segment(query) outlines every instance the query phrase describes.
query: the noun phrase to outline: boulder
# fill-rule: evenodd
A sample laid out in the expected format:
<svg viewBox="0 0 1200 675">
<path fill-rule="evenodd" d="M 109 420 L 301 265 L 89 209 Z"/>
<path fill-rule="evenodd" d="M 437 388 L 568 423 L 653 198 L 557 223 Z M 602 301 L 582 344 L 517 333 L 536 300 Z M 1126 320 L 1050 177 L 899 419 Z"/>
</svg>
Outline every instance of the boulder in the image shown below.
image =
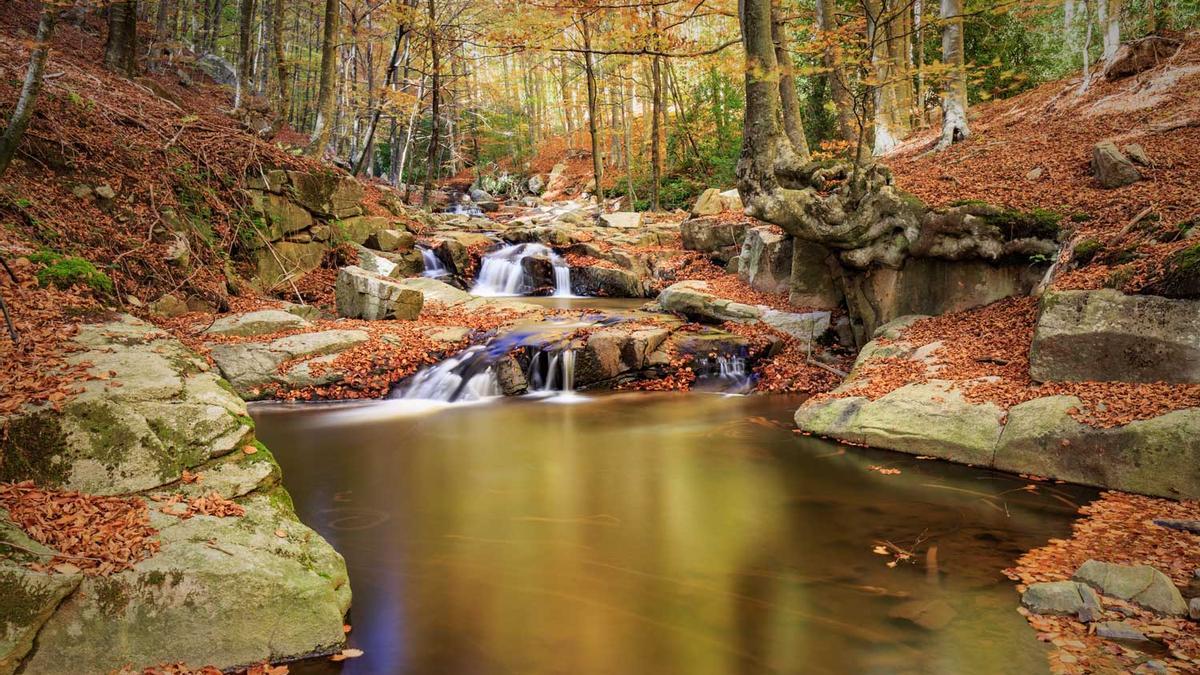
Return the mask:
<svg viewBox="0 0 1200 675">
<path fill-rule="evenodd" d="M 214 362 L 239 396 L 249 400 L 261 398 L 270 393 L 264 390 L 270 385 L 276 384 L 291 388 L 308 385 L 309 372 L 292 370 L 287 373 L 279 373 L 278 369 L 285 362 L 339 353 L 368 340 L 370 334 L 360 330 L 331 330 L 309 333 L 303 333 L 264 343 L 249 342 L 212 345 L 210 352 Z M 293 382 L 292 377 L 300 378 L 300 382 Z"/>
<path fill-rule="evenodd" d="M 358 216 L 334 221 L 333 225 L 336 239 L 361 245 L 366 243 L 377 232 L 391 228 L 392 221 L 389 217 L 367 216 Z"/>
<path fill-rule="evenodd" d="M 220 518 L 200 515 L 184 520 L 151 511 L 163 545 L 160 553 L 129 570 L 106 577 L 86 577 L 43 626 L 37 637 L 38 648 L 25 663 L 26 672 L 51 673 L 81 672 L 83 664 L 91 672 L 114 672 L 129 664 L 139 669 L 176 662 L 230 669 L 268 660 L 274 661 L 337 652 L 344 642 L 343 617 L 351 598 L 343 559 L 318 535 L 299 522 L 284 501 L 263 495 L 243 501 L 247 513 L 241 518 Z"/>
<path fill-rule="evenodd" d="M 1035 614 L 1064 615 L 1087 615 L 1098 616 L 1098 612 L 1102 607 L 1100 598 L 1092 588 L 1085 584 L 1074 581 L 1032 583 L 1023 593 L 1021 599 L 1021 604 Z"/>
<path fill-rule="evenodd" d="M 691 210 L 691 216 L 697 217 L 717 214 L 725 210 L 724 200 L 720 197 L 720 190 L 716 188 L 708 188 L 703 191 L 697 199 Z"/>
<path fill-rule="evenodd" d="M 327 246 L 318 242 L 304 243 L 284 241 L 273 243 L 269 247 L 256 251 L 256 282 L 265 290 L 272 290 L 321 266 Z"/>
<path fill-rule="evenodd" d="M 385 252 L 404 251 L 411 250 L 415 245 L 415 237 L 406 230 L 390 229 L 381 229 L 368 236 L 365 245 L 370 248 Z"/>
<path fill-rule="evenodd" d="M 786 312 L 768 308 L 761 308 L 760 321 L 765 324 L 804 342 L 812 341 L 821 336 L 831 327 L 831 313 L 827 311 L 819 311 L 800 313 Z"/>
<path fill-rule="evenodd" d="M 340 269 L 335 286 L 335 298 L 339 316 L 371 320 L 392 319 L 416 320 L 423 305 L 423 296 L 420 292 L 400 285 L 391 280 L 355 266 Z"/>
<path fill-rule="evenodd" d="M 396 277 L 400 276 L 397 264 L 380 253 L 371 250 L 359 245 L 353 245 L 357 255 L 357 266 L 368 272 L 379 276 L 390 277 Z"/>
<path fill-rule="evenodd" d="M 235 69 L 229 62 L 217 55 L 212 53 L 207 53 L 196 60 L 195 66 L 219 84 L 228 85 L 236 84 L 237 76 Z"/>
<path fill-rule="evenodd" d="M 1092 162 L 1092 170 L 1102 188 L 1110 189 L 1122 187 L 1137 182 L 1143 178 L 1131 160 L 1117 148 L 1113 141 L 1103 141 L 1094 146 Z"/>
<path fill-rule="evenodd" d="M 793 255 L 793 239 L 770 225 L 749 228 L 746 232 L 739 258 L 738 269 L 738 276 L 752 287 L 765 292 L 781 294 L 788 293 Z"/>
<path fill-rule="evenodd" d="M 1200 597 L 1189 599 L 1189 618 L 1195 621 L 1200 621 Z"/>
<path fill-rule="evenodd" d="M 361 203 L 365 194 L 362 184 L 351 176 L 328 171 L 308 172 L 289 171 L 288 176 L 292 185 L 296 202 L 314 214 L 328 218 L 345 218 L 361 214 L 362 210 Z"/>
<path fill-rule="evenodd" d="M 631 271 L 609 267 L 595 265 L 591 266 L 575 267 L 571 269 L 571 289 L 573 294 L 588 296 L 632 298 L 647 297 L 647 288 L 642 279 Z"/>
<path fill-rule="evenodd" d="M 1073 580 L 1085 583 L 1105 595 L 1129 601 L 1159 614 L 1174 616 L 1185 616 L 1188 611 L 1187 604 L 1169 577 L 1151 566 L 1145 565 L 1128 566 L 1088 559 L 1073 575 Z"/>
<path fill-rule="evenodd" d="M 605 213 L 600 215 L 600 225 L 607 227 L 622 229 L 631 229 L 639 227 L 642 223 L 642 214 L 638 212 L 616 212 L 614 213 Z"/>
<path fill-rule="evenodd" d="M 548 176 L 546 183 L 546 192 L 558 192 L 565 189 L 567 181 L 565 175 L 567 168 L 567 164 L 559 162 L 555 164 L 552 168 Z"/>
<path fill-rule="evenodd" d="M 246 508 L 246 517 L 195 516 L 185 521 L 151 507 L 148 514 L 162 544 L 160 552 L 128 569 L 105 577 L 69 573 L 47 575 L 27 569 L 23 550 L 0 556 L 0 673 L 41 673 L 113 672 L 127 666 L 137 671 L 170 662 L 211 665 L 230 670 L 267 660 L 280 661 L 336 652 L 345 641 L 341 626 L 351 598 L 344 561 L 322 538 L 297 520 L 270 452 L 255 440 L 245 404 L 212 372 L 207 362 L 168 334 L 128 315 L 103 323 L 84 324 L 73 339 L 80 348 L 67 359 L 96 377 L 81 382 L 82 391 L 55 412 L 26 409 L 3 420 L 9 433 L 0 443 L 0 482 L 32 480 L 40 486 L 108 495 L 136 496 L 141 493 L 201 489 L 179 483 L 184 468 L 204 474 L 204 488 L 235 499 Z M 0 510 L 0 540 L 37 553 L 54 553 L 27 538 Z M 257 446 L 253 455 L 234 451 L 249 444 Z"/>
<path fill-rule="evenodd" d="M 1075 420 L 1067 411 L 1083 409 L 1083 403 L 1074 396 L 1047 396 L 1027 401 L 1011 408 L 993 460 L 994 467 L 1001 470 L 1045 476 L 1076 483 L 1177 499 L 1200 497 L 1200 425 L 1200 408 L 1189 408 L 1111 428 L 1095 428 Z"/>
<path fill-rule="evenodd" d="M 811 307 L 817 309 L 837 309 L 842 305 L 844 298 L 841 288 L 835 279 L 833 271 L 837 265 L 836 259 L 829 250 L 819 244 L 794 239 L 792 247 L 792 256 L 788 284 L 789 304 L 801 307 Z"/>
<path fill-rule="evenodd" d="M 736 302 L 720 297 L 709 291 L 707 283 L 703 281 L 684 281 L 673 284 L 659 294 L 658 303 L 666 310 L 713 322 L 734 321 L 744 322 L 758 320 L 762 313 L 758 307 Z"/>
<path fill-rule="evenodd" d="M 545 187 L 545 182 L 541 176 L 536 174 L 529 177 L 526 183 L 526 186 L 529 192 L 534 195 L 540 195 Z"/>
<path fill-rule="evenodd" d="M 1030 374 L 1036 381 L 1099 381 L 1200 383 L 1200 300 L 1173 300 L 1155 296 L 1127 295 L 1112 289 L 1088 291 L 1049 291 L 1042 296 L 1040 312 L 1030 354 Z"/>
<path fill-rule="evenodd" d="M 240 314 L 234 314 L 221 317 L 212 323 L 205 333 L 215 335 L 252 336 L 291 330 L 301 329 L 311 325 L 307 320 L 293 313 L 281 310 L 270 309 Z"/>
<path fill-rule="evenodd" d="M 1152 68 L 1172 57 L 1180 48 L 1181 44 L 1177 39 L 1156 35 L 1152 35 L 1122 44 L 1106 64 L 1103 72 L 1105 79 L 1114 80 L 1133 75 Z"/>
<path fill-rule="evenodd" d="M 797 427 L 803 431 L 868 446 L 942 458 L 961 463 L 986 466 L 990 464 L 1003 424 L 1005 412 L 993 403 L 972 404 L 949 382 L 938 380 L 901 386 L 874 401 L 858 395 L 807 402 L 794 414 Z"/>
<path fill-rule="evenodd" d="M 648 358 L 670 335 L 668 328 L 640 328 L 624 326 L 615 326 L 594 331 L 588 338 L 586 346 L 580 353 L 576 363 L 576 385 L 580 388 L 599 385 L 610 385 L 622 375 L 631 375 L 649 366 Z"/>
<path fill-rule="evenodd" d="M 188 313 L 190 310 L 185 300 L 181 299 L 177 295 L 168 293 L 162 296 L 154 302 L 150 303 L 149 308 L 153 313 L 166 318 L 173 318 Z"/>
<path fill-rule="evenodd" d="M 680 223 L 680 232 L 684 249 L 698 251 L 725 262 L 739 255 L 748 226 L 746 222 L 727 222 L 714 218 L 696 218 Z"/>
<path fill-rule="evenodd" d="M 845 276 L 848 308 L 856 321 L 855 328 L 861 342 L 866 342 L 878 327 L 898 317 L 914 314 L 938 315 L 982 306 L 1010 296 L 1028 294 L 1042 278 L 1045 266 L 1027 264 L 995 264 L 981 260 L 955 261 L 932 258 L 910 258 L 899 268 L 880 267 L 861 272 L 849 273 Z"/>
<path fill-rule="evenodd" d="M 277 194 L 282 194 L 288 183 L 287 175 L 285 171 L 280 169 L 268 169 L 264 171 L 256 171 L 247 176 L 246 180 L 246 184 L 249 189 L 270 192 Z"/>
<path fill-rule="evenodd" d="M 246 245 L 252 248 L 259 248 L 272 241 L 276 241 L 289 234 L 306 229 L 313 225 L 314 221 L 310 213 L 282 195 L 251 190 L 248 194 L 250 198 L 250 211 L 262 217 L 264 226 L 252 237 L 247 238 Z"/>
</svg>

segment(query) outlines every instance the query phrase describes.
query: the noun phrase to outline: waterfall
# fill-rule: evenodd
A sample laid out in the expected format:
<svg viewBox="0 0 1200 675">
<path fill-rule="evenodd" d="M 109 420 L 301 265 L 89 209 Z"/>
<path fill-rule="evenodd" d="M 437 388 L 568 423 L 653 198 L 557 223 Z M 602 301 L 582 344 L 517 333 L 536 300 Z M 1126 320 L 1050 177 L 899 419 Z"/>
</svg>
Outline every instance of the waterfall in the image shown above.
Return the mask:
<svg viewBox="0 0 1200 675">
<path fill-rule="evenodd" d="M 743 355 L 735 354 L 719 354 L 715 356 L 697 359 L 696 364 L 697 384 L 694 388 L 700 390 L 717 391 L 727 393 L 745 393 L 752 389 L 755 381 L 753 373 L 748 371 L 747 359 Z"/>
<path fill-rule="evenodd" d="M 531 393 L 537 393 L 563 392 L 569 394 L 574 393 L 576 351 L 569 349 L 563 349 L 552 352 L 538 351 L 531 360 L 527 375 Z"/>
<path fill-rule="evenodd" d="M 570 271 L 565 260 L 546 245 L 534 243 L 506 246 L 483 257 L 477 279 L 471 290 L 473 294 L 483 296 L 517 296 L 532 293 L 536 288 L 537 280 L 531 277 L 526 271 L 523 263 L 525 259 L 541 256 L 547 258 L 553 267 L 555 280 L 554 297 L 572 297 L 570 282 Z"/>
<path fill-rule="evenodd" d="M 393 394 L 393 398 L 429 400 L 452 402 L 457 401 L 475 401 L 501 395 L 497 377 L 491 366 L 495 357 L 487 346 L 479 345 L 467 348 L 455 356 L 435 365 L 423 369 L 413 376 L 407 386 Z"/>
<path fill-rule="evenodd" d="M 426 277 L 437 278 L 449 275 L 449 271 L 445 266 L 441 260 L 431 248 L 419 244 L 418 248 L 422 254 L 424 266 L 424 271 L 422 275 Z"/>
</svg>

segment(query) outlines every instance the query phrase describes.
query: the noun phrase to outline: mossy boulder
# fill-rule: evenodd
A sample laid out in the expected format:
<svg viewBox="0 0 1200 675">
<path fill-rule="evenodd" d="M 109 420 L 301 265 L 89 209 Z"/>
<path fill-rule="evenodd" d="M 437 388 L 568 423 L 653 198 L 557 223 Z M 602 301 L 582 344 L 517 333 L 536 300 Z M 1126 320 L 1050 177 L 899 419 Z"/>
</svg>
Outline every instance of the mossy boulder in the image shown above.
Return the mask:
<svg viewBox="0 0 1200 675">
<path fill-rule="evenodd" d="M 271 290 L 287 283 L 320 266 L 328 247 L 325 243 L 315 242 L 304 243 L 298 242 L 280 241 L 255 252 L 256 271 L 255 282 L 264 290 Z"/>
<path fill-rule="evenodd" d="M 214 335 L 241 336 L 246 337 L 283 331 L 301 329 L 311 325 L 306 319 L 292 312 L 281 310 L 270 309 L 238 314 L 231 314 L 218 319 L 204 332 Z"/>
<path fill-rule="evenodd" d="M 289 171 L 288 176 L 290 180 L 295 202 L 314 214 L 326 218 L 347 218 L 363 213 L 361 203 L 365 192 L 362 184 L 350 176 L 329 171 L 317 172 L 305 172 Z"/>
<path fill-rule="evenodd" d="M 218 368 L 240 397 L 249 400 L 261 398 L 269 394 L 268 386 L 279 385 L 289 388 L 308 384 L 307 379 L 312 375 L 306 370 L 294 373 L 305 382 L 293 381 L 293 369 L 282 373 L 278 369 L 286 361 L 336 354 L 368 340 L 369 336 L 365 331 L 345 329 L 296 334 L 268 342 L 247 342 L 231 344 L 218 344 L 211 347 L 211 355 Z"/>
<path fill-rule="evenodd" d="M 137 669 L 163 663 L 183 662 L 194 669 L 207 664 L 224 669 L 338 651 L 344 641 L 343 616 L 351 601 L 344 561 L 321 537 L 296 520 L 289 508 L 266 495 L 258 494 L 244 500 L 244 518 L 199 516 L 183 520 L 153 511 L 152 523 L 159 528 L 162 551 L 130 570 L 107 577 L 86 577 L 43 625 L 37 637 L 38 648 L 25 663 L 25 673 L 110 672 L 128 664 Z"/>
<path fill-rule="evenodd" d="M 177 480 L 183 470 L 230 452 L 252 433 L 243 420 L 246 405 L 223 387 L 207 363 L 164 332 L 127 315 L 114 322 L 84 325 L 74 340 L 88 349 L 68 356 L 70 363 L 90 363 L 88 371 L 101 378 L 82 383 L 83 392 L 63 404 L 60 412 L 31 410 L 8 421 L 12 432 L 0 444 L 4 457 L 0 467 L 0 481 L 35 479 L 39 484 L 100 494 L 117 494 L 144 490 Z"/>
</svg>

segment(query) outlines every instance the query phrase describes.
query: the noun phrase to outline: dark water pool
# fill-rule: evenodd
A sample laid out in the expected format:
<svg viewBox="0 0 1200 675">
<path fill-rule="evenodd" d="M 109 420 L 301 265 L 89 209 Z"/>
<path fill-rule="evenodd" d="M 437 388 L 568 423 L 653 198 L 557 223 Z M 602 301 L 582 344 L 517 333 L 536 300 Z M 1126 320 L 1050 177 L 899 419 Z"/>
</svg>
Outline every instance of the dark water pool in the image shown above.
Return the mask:
<svg viewBox="0 0 1200 675">
<path fill-rule="evenodd" d="M 731 673 L 1045 673 L 1045 652 L 1018 613 L 1014 586 L 1000 574 L 1021 552 L 1067 532 L 1075 507 L 1095 493 L 1067 486 L 1042 486 L 1031 492 L 1020 478 L 901 455 L 840 446 L 792 433 L 789 417 L 799 401 L 785 397 L 732 397 L 698 394 L 621 394 L 568 403 L 523 400 L 415 411 L 402 400 L 358 407 L 258 407 L 259 435 L 276 453 L 300 515 L 346 556 L 354 593 L 351 642 L 366 655 L 340 665 L 322 661 L 293 665 L 292 673 L 409 673 L 718 674 Z M 909 561 L 874 552 L 879 547 L 912 551 Z M 870 466 L 901 470 L 897 475 L 883 475 Z"/>
</svg>

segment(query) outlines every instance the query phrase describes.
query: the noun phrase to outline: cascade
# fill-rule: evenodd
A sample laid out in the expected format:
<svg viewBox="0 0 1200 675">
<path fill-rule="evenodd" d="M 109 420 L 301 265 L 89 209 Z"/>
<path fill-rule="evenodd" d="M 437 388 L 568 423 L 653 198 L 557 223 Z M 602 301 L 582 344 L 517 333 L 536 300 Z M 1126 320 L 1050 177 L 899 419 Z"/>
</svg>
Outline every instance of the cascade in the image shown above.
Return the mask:
<svg viewBox="0 0 1200 675">
<path fill-rule="evenodd" d="M 526 271 L 522 261 L 528 258 L 542 256 L 548 259 L 553 267 L 555 279 L 554 297 L 572 297 L 570 282 L 570 271 L 565 260 L 546 245 L 534 243 L 506 246 L 483 257 L 477 279 L 471 290 L 473 294 L 483 296 L 516 296 L 530 293 L 535 290 L 537 282 Z"/>
<path fill-rule="evenodd" d="M 474 401 L 499 396 L 501 393 L 495 370 L 491 367 L 496 357 L 486 344 L 470 347 L 442 362 L 423 369 L 414 375 L 406 386 L 392 394 L 392 398 L 446 401 Z"/>
<path fill-rule="evenodd" d="M 449 271 L 445 266 L 441 260 L 431 248 L 419 244 L 417 248 L 421 251 L 425 270 L 422 274 L 426 277 L 437 278 L 449 275 Z"/>
<path fill-rule="evenodd" d="M 744 355 L 727 353 L 709 357 L 696 359 L 697 384 L 694 389 L 716 391 L 727 393 L 742 393 L 750 391 L 754 384 L 754 374 L 748 370 L 748 362 Z"/>
</svg>

